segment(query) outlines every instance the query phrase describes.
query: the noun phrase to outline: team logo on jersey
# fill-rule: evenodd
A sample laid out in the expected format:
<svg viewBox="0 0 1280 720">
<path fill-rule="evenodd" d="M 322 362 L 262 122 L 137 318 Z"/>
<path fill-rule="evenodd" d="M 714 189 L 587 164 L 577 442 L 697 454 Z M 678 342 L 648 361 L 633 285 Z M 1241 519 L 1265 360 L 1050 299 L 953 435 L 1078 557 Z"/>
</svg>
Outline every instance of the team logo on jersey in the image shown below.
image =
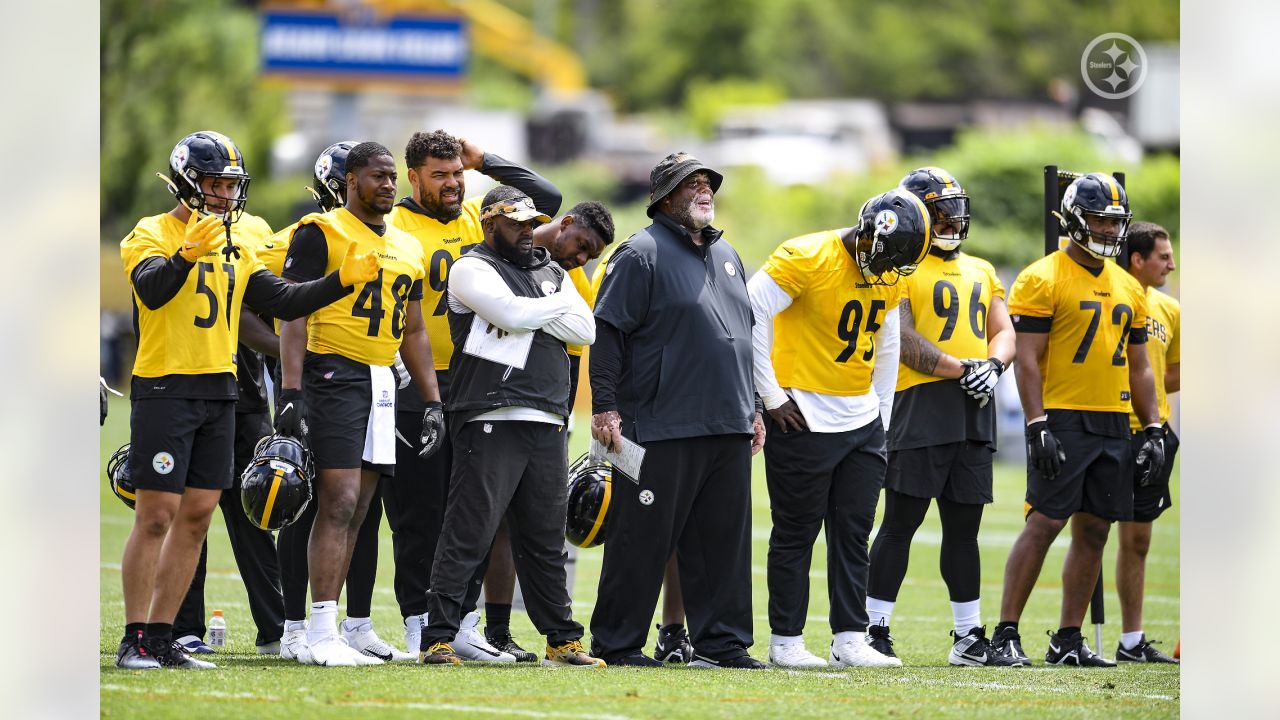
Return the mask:
<svg viewBox="0 0 1280 720">
<path fill-rule="evenodd" d="M 175 463 L 172 455 L 167 452 L 161 451 L 154 456 L 152 460 L 153 469 L 159 474 L 166 475 L 173 471 Z"/>
<path fill-rule="evenodd" d="M 548 280 L 544 280 L 541 284 L 541 289 L 545 295 L 549 296 L 553 294 L 557 291 L 557 287 L 552 281 Z"/>
<path fill-rule="evenodd" d="M 171 155 L 170 164 L 172 168 L 180 172 L 184 170 L 188 162 L 189 156 L 188 145 L 182 144 L 175 147 Z"/>
<path fill-rule="evenodd" d="M 652 491 L 647 489 L 640 492 L 639 496 L 639 500 L 643 505 L 648 506 L 653 504 L 655 497 Z"/>
<path fill-rule="evenodd" d="M 875 225 L 879 234 L 886 235 L 892 233 L 897 227 L 899 220 L 898 216 L 894 211 L 886 209 L 879 212 L 876 217 L 875 221 Z"/>
<path fill-rule="evenodd" d="M 735 268 L 730 261 L 725 261 L 724 266 L 725 271 L 730 277 L 734 277 L 737 273 Z"/>
</svg>

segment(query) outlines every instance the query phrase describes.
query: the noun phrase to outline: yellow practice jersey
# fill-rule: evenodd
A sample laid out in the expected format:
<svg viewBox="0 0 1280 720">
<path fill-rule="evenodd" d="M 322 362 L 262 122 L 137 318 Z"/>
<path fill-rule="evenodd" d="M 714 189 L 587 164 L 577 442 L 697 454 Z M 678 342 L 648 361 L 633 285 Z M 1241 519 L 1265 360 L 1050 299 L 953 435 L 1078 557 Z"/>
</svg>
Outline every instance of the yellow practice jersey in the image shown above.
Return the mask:
<svg viewBox="0 0 1280 720">
<path fill-rule="evenodd" d="M 771 359 L 780 386 L 838 396 L 855 396 L 869 393 L 876 351 L 875 336 L 889 312 L 895 312 L 903 292 L 902 284 L 887 286 L 866 283 L 836 231 L 825 231 L 786 240 L 766 261 L 762 268 L 792 299 L 792 304 L 774 318 L 774 338 Z"/>
<path fill-rule="evenodd" d="M 1147 325 L 1147 352 L 1153 373 L 1158 403 L 1159 420 L 1162 424 L 1169 420 L 1171 413 L 1169 400 L 1163 379 L 1169 366 L 1180 363 L 1180 305 L 1178 300 L 1158 290 L 1148 288 L 1146 293 L 1148 312 Z M 1143 427 L 1136 414 L 1130 410 L 1130 427 L 1135 433 Z"/>
<path fill-rule="evenodd" d="M 232 240 L 240 249 L 239 257 L 225 255 L 220 247 L 199 258 L 176 295 L 156 310 L 148 309 L 135 292 L 133 298 L 137 316 L 138 346 L 133 372 L 137 377 L 154 378 L 172 374 L 183 375 L 234 373 L 240 314 L 245 287 L 250 276 L 265 268 L 254 252 L 262 238 L 270 234 L 270 227 L 260 218 L 245 213 L 232 227 Z M 152 257 L 170 258 L 179 250 L 185 237 L 186 223 L 166 213 L 141 219 L 120 245 L 125 272 L 131 283 L 135 268 L 146 259 Z"/>
<path fill-rule="evenodd" d="M 327 258 L 324 275 L 340 268 L 349 243 L 356 240 L 358 253 L 375 252 L 382 263 L 377 279 L 356 287 L 355 291 L 309 315 L 307 350 L 318 353 L 337 354 L 366 364 L 384 366 L 392 365 L 403 335 L 407 301 L 419 298 L 425 271 L 421 245 L 411 236 L 388 223 L 385 234 L 381 237 L 344 207 L 327 213 L 307 215 L 299 221 L 299 226 L 314 224 L 322 229 L 326 238 Z M 292 242 L 286 266 L 291 264 L 298 246 Z"/>
<path fill-rule="evenodd" d="M 591 281 L 587 277 L 584 268 L 578 267 L 567 272 L 568 277 L 573 283 L 580 296 L 584 299 L 589 307 L 594 307 L 594 294 Z M 580 345 L 573 345 L 571 344 L 567 346 L 567 353 L 573 356 L 581 357 L 584 347 Z"/>
<path fill-rule="evenodd" d="M 442 224 L 436 220 L 399 204 L 394 207 L 388 218 L 388 223 L 411 235 L 420 244 L 425 261 L 427 274 L 423 289 L 422 308 L 426 327 L 430 339 L 435 369 L 446 370 L 454 350 L 447 317 L 447 301 L 445 296 L 448 274 L 453 263 L 464 253 L 483 242 L 483 232 L 479 218 L 482 198 L 473 198 L 462 203 L 461 214 L 448 224 Z"/>
<path fill-rule="evenodd" d="M 299 223 L 296 222 L 280 231 L 263 238 L 256 249 L 257 255 L 267 269 L 278 276 L 282 276 L 290 240 Z"/>
<path fill-rule="evenodd" d="M 1043 403 L 1045 408 L 1128 413 L 1130 409 L 1129 371 L 1126 353 L 1131 331 L 1145 328 L 1148 314 L 1145 294 L 1139 282 L 1112 262 L 1105 262 L 1097 276 L 1070 258 L 1065 251 L 1056 251 L 1025 268 L 1018 276 L 1010 292 L 1009 308 L 1017 332 L 1048 331 L 1048 347 L 1040 365 L 1043 381 Z"/>
<path fill-rule="evenodd" d="M 930 253 L 913 274 L 899 281 L 903 287 L 904 299 L 909 301 L 916 332 L 945 352 L 959 359 L 988 357 L 987 319 L 993 298 L 1005 298 L 1005 290 L 989 262 L 962 252 L 949 261 Z M 896 391 L 901 392 L 914 386 L 943 379 L 899 364 Z"/>
</svg>

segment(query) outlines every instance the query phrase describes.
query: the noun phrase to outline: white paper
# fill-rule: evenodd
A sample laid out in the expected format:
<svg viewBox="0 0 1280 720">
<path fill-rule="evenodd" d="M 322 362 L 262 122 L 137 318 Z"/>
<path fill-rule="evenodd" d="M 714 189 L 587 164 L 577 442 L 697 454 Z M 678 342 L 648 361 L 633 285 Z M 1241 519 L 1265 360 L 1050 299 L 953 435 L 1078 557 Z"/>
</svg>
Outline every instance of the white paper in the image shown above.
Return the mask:
<svg viewBox="0 0 1280 720">
<path fill-rule="evenodd" d="M 532 344 L 534 332 L 521 332 L 515 333 L 503 331 L 493 326 L 477 314 L 473 314 L 473 320 L 463 350 L 467 354 L 519 369 L 524 369 Z"/>
<path fill-rule="evenodd" d="M 641 467 L 645 453 L 645 448 L 625 438 L 621 438 L 621 448 L 619 452 L 608 451 L 602 443 L 593 437 L 591 441 L 590 454 L 593 458 L 602 458 L 608 461 L 613 467 L 638 485 Z"/>
</svg>

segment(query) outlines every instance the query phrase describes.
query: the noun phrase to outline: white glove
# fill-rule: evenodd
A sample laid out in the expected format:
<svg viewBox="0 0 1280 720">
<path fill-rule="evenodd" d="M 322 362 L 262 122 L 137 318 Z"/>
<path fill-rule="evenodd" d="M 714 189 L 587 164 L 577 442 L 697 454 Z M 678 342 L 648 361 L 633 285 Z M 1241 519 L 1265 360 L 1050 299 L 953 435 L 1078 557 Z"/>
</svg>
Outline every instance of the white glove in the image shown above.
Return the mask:
<svg viewBox="0 0 1280 720">
<path fill-rule="evenodd" d="M 985 407 L 992 396 L 999 379 L 1005 368 L 1002 362 L 994 357 L 986 360 L 970 359 L 961 361 L 965 368 L 964 374 L 958 380 L 968 395 L 979 401 L 979 407 Z"/>
<path fill-rule="evenodd" d="M 408 386 L 411 378 L 398 350 L 395 355 L 394 361 L 392 366 L 392 370 L 396 378 L 398 389 L 403 389 Z"/>
</svg>

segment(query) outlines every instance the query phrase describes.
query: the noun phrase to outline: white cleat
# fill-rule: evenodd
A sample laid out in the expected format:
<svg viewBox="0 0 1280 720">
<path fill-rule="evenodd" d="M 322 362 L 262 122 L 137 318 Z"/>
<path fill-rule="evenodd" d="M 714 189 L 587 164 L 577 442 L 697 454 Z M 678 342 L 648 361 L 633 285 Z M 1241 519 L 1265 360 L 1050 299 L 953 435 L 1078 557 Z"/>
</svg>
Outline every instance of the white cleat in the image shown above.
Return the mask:
<svg viewBox="0 0 1280 720">
<path fill-rule="evenodd" d="M 411 654 L 398 650 L 379 637 L 373 629 L 371 621 L 362 623 L 354 628 L 348 627 L 348 621 L 344 620 L 341 626 L 342 639 L 352 648 L 365 656 L 379 660 L 381 662 L 368 664 L 380 664 L 384 662 L 416 662 L 417 658 L 416 654 Z"/>
<path fill-rule="evenodd" d="M 479 611 L 472 611 L 463 618 L 455 638 L 451 644 L 456 654 L 465 661 L 474 662 L 509 663 L 515 663 L 516 659 L 514 655 L 499 650 L 493 647 L 478 628 L 480 616 Z"/>
<path fill-rule="evenodd" d="M 850 641 L 837 644 L 833 642 L 829 657 L 829 662 L 832 667 L 901 667 L 902 663 L 900 659 L 883 655 L 864 641 Z"/>
<path fill-rule="evenodd" d="M 296 660 L 304 664 L 311 664 L 309 651 L 307 645 L 305 629 L 285 631 L 280 641 L 279 656 L 283 659 Z"/>
<path fill-rule="evenodd" d="M 384 663 L 380 659 L 362 654 L 351 647 L 339 636 L 333 635 L 324 638 L 308 646 L 310 659 L 310 664 L 328 667 L 350 667 L 374 664 L 379 665 Z"/>
<path fill-rule="evenodd" d="M 786 644 L 770 644 L 768 658 L 771 665 L 782 668 L 805 669 L 827 667 L 827 662 L 808 651 L 802 643 L 790 643 Z"/>
<path fill-rule="evenodd" d="M 425 624 L 425 614 L 421 615 L 414 615 L 404 619 L 404 639 L 407 652 L 414 655 L 416 657 L 420 650 L 422 630 Z"/>
</svg>

